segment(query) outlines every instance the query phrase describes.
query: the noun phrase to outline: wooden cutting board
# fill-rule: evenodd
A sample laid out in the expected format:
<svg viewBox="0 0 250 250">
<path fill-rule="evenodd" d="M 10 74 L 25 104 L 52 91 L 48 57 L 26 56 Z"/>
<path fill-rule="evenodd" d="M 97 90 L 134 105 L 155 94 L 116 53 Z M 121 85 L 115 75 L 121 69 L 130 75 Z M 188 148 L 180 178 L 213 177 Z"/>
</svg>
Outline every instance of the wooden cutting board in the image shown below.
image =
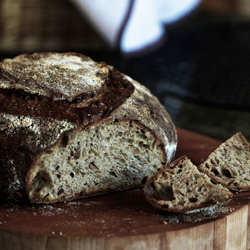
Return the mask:
<svg viewBox="0 0 250 250">
<path fill-rule="evenodd" d="M 235 250 L 250 249 L 249 231 L 249 216 L 250 192 L 240 193 L 235 193 L 231 202 L 224 206 L 207 212 L 186 215 L 169 213 L 160 211 L 150 205 L 145 199 L 141 189 L 136 189 L 127 191 L 109 194 L 96 197 L 51 205 L 44 205 L 24 204 L 12 202 L 0 202 L 0 249 L 7 250 L 78 250 L 87 249 L 91 250 L 110 249 L 120 250 L 124 249 L 135 250 L 145 249 L 156 250 L 164 249 L 173 250 L 192 249 Z M 221 142 L 189 131 L 178 129 L 179 142 L 176 158 L 186 154 L 194 164 L 200 164 Z"/>
</svg>

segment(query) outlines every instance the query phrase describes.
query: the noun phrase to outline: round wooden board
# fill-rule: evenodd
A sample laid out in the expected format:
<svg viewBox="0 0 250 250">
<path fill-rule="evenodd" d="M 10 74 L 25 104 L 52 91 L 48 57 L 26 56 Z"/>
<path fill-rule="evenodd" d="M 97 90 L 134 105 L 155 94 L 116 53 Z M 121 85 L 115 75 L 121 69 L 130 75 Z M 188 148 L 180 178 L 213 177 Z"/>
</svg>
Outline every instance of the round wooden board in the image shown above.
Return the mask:
<svg viewBox="0 0 250 250">
<path fill-rule="evenodd" d="M 148 249 L 167 249 L 171 250 L 192 249 L 214 249 L 218 250 L 229 249 L 249 249 L 248 228 L 249 206 L 250 192 L 240 193 L 235 193 L 231 202 L 224 206 L 205 212 L 185 215 L 162 212 L 152 207 L 145 199 L 141 188 L 127 191 L 120 192 L 79 200 L 51 205 L 39 205 L 10 202 L 0 202 L 0 249 L 11 250 L 56 250 L 105 249 L 109 250 L 114 249 L 118 250 L 127 249 L 131 250 Z M 179 140 L 176 158 L 186 154 L 194 164 L 199 164 L 219 145 L 219 141 L 186 130 L 178 129 L 178 136 Z"/>
</svg>

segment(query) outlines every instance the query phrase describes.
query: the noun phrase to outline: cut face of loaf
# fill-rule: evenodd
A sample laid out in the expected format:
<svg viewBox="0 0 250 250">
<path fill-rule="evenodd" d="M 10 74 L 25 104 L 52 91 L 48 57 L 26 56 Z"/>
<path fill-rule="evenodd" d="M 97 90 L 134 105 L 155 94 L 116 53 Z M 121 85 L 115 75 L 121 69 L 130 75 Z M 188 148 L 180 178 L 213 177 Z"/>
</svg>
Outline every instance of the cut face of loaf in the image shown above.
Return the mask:
<svg viewBox="0 0 250 250">
<path fill-rule="evenodd" d="M 200 170 L 208 175 L 214 182 L 219 183 L 233 190 L 239 191 L 250 190 L 250 146 L 244 136 L 239 132 L 223 143 L 212 153 L 210 155 L 206 161 L 199 166 L 198 166 Z"/>
<path fill-rule="evenodd" d="M 147 182 L 144 188 L 145 198 L 154 206 L 165 211 L 176 212 L 189 212 L 198 210 L 208 208 L 212 205 L 217 205 L 227 201 L 232 195 L 229 190 L 220 185 L 213 184 L 209 178 L 204 174 L 199 172 L 196 166 L 185 156 L 184 156 L 171 163 L 168 167 L 163 169 L 155 176 Z"/>
<path fill-rule="evenodd" d="M 75 130 L 67 134 L 61 139 L 60 143 L 50 148 L 44 153 L 39 158 L 31 169 L 29 175 L 27 190 L 28 194 L 32 202 L 52 202 L 66 200 L 71 200 L 79 197 L 83 197 L 140 186 L 145 183 L 147 179 L 157 172 L 157 166 L 161 166 L 164 156 L 160 144 L 150 132 L 143 129 L 133 122 L 124 122 L 115 121 L 115 122 L 100 124 L 81 130 Z"/>
</svg>

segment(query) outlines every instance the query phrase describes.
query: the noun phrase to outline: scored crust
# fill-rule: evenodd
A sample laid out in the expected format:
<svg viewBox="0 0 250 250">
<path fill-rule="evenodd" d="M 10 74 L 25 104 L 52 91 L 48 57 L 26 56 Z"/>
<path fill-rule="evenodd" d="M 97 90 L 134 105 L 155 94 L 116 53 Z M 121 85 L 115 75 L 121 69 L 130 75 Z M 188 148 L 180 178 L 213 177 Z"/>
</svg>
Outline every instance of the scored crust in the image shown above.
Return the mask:
<svg viewBox="0 0 250 250">
<path fill-rule="evenodd" d="M 241 191 L 245 191 L 250 189 L 250 146 L 245 137 L 239 132 L 238 132 L 226 141 L 219 146 L 216 150 L 210 154 L 206 161 L 198 166 L 199 169 L 210 177 L 214 182 L 219 183 L 228 188 L 232 190 Z"/>
<path fill-rule="evenodd" d="M 147 89 L 129 77 L 122 74 L 104 63 L 96 63 L 81 54 L 71 53 L 37 53 L 30 55 L 22 55 L 13 59 L 5 59 L 0 65 L 0 157 L 1 172 L 0 179 L 0 198 L 19 199 L 28 198 L 34 202 L 53 202 L 67 200 L 102 193 L 125 189 L 141 185 L 163 165 L 170 162 L 174 156 L 177 143 L 176 129 L 164 107 L 159 102 Z M 74 168 L 72 161 L 79 165 L 79 159 L 69 160 L 76 154 L 77 144 L 73 149 L 70 145 L 76 142 L 74 138 L 78 137 L 79 141 L 90 136 L 86 131 L 96 131 L 93 141 L 98 140 L 98 136 L 108 128 L 111 137 L 115 133 L 120 139 L 113 142 L 116 147 L 123 143 L 124 137 L 118 135 L 121 126 L 124 130 L 132 130 L 131 138 L 126 137 L 126 141 L 132 139 L 133 143 L 137 142 L 136 137 L 142 137 L 141 145 L 146 144 L 140 148 L 147 157 L 138 161 L 139 171 L 133 164 L 136 158 L 130 158 L 129 166 L 133 166 L 134 170 L 127 173 L 130 177 L 127 185 L 121 185 L 116 181 L 116 185 L 108 183 L 98 189 L 93 186 L 79 190 L 68 192 L 69 182 L 74 180 L 67 177 L 59 184 L 64 186 L 64 193 L 58 189 L 57 196 L 45 194 L 43 197 L 36 194 L 33 199 L 29 196 L 33 188 L 45 191 L 41 182 L 51 179 L 44 171 L 50 164 L 44 166 L 41 159 L 46 157 L 46 162 L 53 161 L 52 152 L 64 148 L 62 157 L 67 164 L 60 164 L 60 171 L 69 172 L 69 176 L 77 176 L 77 171 L 71 174 Z M 145 164 L 145 159 L 151 157 L 145 141 L 150 141 L 156 148 L 155 154 L 159 155 L 157 164 Z M 85 168 L 96 164 L 82 158 L 81 164 L 87 162 Z M 55 169 L 51 169 L 50 175 L 58 174 L 59 168 L 51 163 Z M 113 166 L 103 168 L 103 173 L 109 172 L 114 177 L 112 170 Z M 112 160 L 114 164 L 118 164 L 119 159 L 113 153 Z M 88 152 L 90 158 L 96 153 L 94 148 Z M 119 178 L 124 181 L 126 178 L 121 174 Z M 95 175 L 90 167 L 89 174 Z M 152 167 L 153 171 L 146 172 Z M 52 187 L 49 183 L 46 187 Z"/>
<path fill-rule="evenodd" d="M 189 160 L 187 156 L 182 156 L 163 169 L 157 174 L 147 181 L 144 187 L 145 198 L 154 206 L 159 209 L 171 212 L 194 212 L 203 209 L 208 209 L 212 206 L 222 204 L 228 201 L 232 196 L 229 190 L 220 185 L 213 184 L 206 174 L 200 173 L 195 165 Z"/>
</svg>

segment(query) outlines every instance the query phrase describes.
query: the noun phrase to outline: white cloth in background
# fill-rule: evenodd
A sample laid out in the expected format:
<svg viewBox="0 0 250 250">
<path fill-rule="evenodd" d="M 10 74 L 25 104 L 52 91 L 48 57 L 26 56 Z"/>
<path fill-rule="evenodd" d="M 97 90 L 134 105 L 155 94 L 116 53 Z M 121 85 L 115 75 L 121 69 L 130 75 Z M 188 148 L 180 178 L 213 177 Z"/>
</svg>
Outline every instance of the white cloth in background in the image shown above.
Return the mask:
<svg viewBox="0 0 250 250">
<path fill-rule="evenodd" d="M 134 53 L 146 49 L 160 41 L 165 36 L 165 29 L 164 25 L 178 20 L 198 6 L 200 0 L 72 0 L 80 9 L 90 22 L 111 47 L 115 48 L 119 47 L 122 53 Z"/>
</svg>

